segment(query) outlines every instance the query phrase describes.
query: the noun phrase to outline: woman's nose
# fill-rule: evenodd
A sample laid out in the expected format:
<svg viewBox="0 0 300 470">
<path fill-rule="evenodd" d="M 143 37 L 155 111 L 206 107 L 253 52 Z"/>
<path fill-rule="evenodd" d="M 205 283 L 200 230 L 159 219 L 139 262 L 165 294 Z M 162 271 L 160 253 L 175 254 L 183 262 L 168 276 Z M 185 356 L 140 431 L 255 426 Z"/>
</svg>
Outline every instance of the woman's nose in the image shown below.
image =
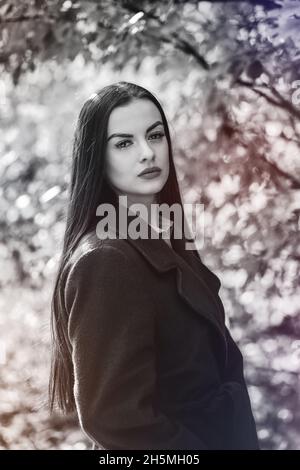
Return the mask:
<svg viewBox="0 0 300 470">
<path fill-rule="evenodd" d="M 153 149 L 147 142 L 142 142 L 140 148 L 140 156 L 141 154 L 140 160 L 142 161 L 155 159 L 154 158 L 155 155 Z"/>
</svg>

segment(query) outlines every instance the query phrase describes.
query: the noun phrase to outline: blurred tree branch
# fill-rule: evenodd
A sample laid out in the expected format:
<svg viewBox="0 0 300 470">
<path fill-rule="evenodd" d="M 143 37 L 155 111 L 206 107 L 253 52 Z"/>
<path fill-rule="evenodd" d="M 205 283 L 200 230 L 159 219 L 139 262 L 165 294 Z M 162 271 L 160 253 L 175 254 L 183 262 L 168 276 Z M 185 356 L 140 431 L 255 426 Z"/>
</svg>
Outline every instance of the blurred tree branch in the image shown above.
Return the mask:
<svg viewBox="0 0 300 470">
<path fill-rule="evenodd" d="M 81 50 L 92 58 L 89 46 L 92 42 L 103 51 L 103 58 L 114 58 L 118 48 L 118 42 L 126 40 L 128 44 L 137 37 L 141 46 L 145 40 L 157 44 L 156 54 L 165 54 L 160 49 L 159 44 L 167 44 L 175 50 L 179 50 L 188 57 L 192 57 L 201 68 L 208 73 L 213 72 L 212 79 L 216 80 L 226 72 L 233 74 L 233 84 L 250 88 L 257 94 L 265 98 L 270 104 L 283 109 L 299 120 L 300 110 L 280 94 L 272 78 L 270 85 L 258 86 L 255 80 L 247 80 L 241 76 L 244 71 L 260 75 L 259 67 L 253 63 L 261 64 L 260 60 L 253 60 L 253 54 L 260 56 L 261 52 L 255 52 L 251 44 L 232 37 L 226 39 L 233 53 L 228 55 L 224 49 L 224 64 L 220 60 L 211 62 L 207 58 L 214 47 L 222 47 L 222 34 L 226 38 L 229 31 L 225 23 L 234 24 L 237 33 L 244 28 L 249 33 L 256 31 L 257 41 L 261 41 L 265 49 L 271 46 L 258 34 L 258 28 L 263 24 L 270 24 L 276 33 L 277 22 L 270 23 L 267 12 L 280 12 L 282 1 L 254 1 L 245 9 L 246 2 L 210 2 L 215 24 L 214 29 L 207 9 L 202 11 L 199 5 L 208 3 L 199 1 L 182 2 L 173 0 L 166 3 L 129 0 L 114 2 L 105 0 L 85 2 L 41 1 L 32 2 L 28 0 L 20 4 L 14 0 L 0 3 L 0 22 L 3 34 L 0 56 L 0 62 L 13 76 L 16 84 L 19 76 L 29 68 L 33 68 L 38 60 L 47 60 L 62 55 L 62 60 L 75 57 Z M 266 12 L 265 16 L 255 17 L 257 5 Z M 284 45 L 274 46 L 274 53 L 279 54 L 284 50 Z M 20 29 L 9 29 L 10 25 L 24 24 Z M 242 58 L 233 66 L 239 51 Z M 93 24 L 98 26 L 98 31 L 93 27 L 93 32 L 88 30 Z M 200 33 L 204 40 L 197 39 Z M 34 21 L 38 21 L 38 27 L 34 26 Z M 124 49 L 120 48 L 120 54 L 124 53 Z M 85 22 L 87 29 L 81 27 Z M 193 25 L 193 34 L 189 25 Z M 113 47 L 109 49 L 110 40 Z M 142 51 L 136 51 L 138 56 Z M 11 62 L 11 55 L 15 56 Z M 130 55 L 135 51 L 131 49 Z"/>
<path fill-rule="evenodd" d="M 176 32 L 172 32 L 171 37 L 163 35 L 156 37 L 153 35 L 146 34 L 153 39 L 160 39 L 164 42 L 166 42 L 174 45 L 175 48 L 180 50 L 186 54 L 191 55 L 202 68 L 207 71 L 211 69 L 208 63 L 205 58 L 201 56 L 194 46 L 192 45 L 186 40 L 180 37 L 180 35 Z M 166 24 L 166 20 L 164 21 L 157 15 L 152 12 L 147 12 L 136 4 L 129 0 L 124 0 L 124 7 L 129 11 L 136 14 L 141 12 L 147 20 L 153 19 L 159 23 L 162 27 Z"/>
<path fill-rule="evenodd" d="M 284 109 L 293 116 L 300 120 L 300 110 L 297 108 L 289 101 L 282 96 L 274 86 L 270 85 L 263 85 L 263 88 L 268 90 L 273 93 L 274 97 L 270 96 L 264 91 L 256 86 L 253 82 L 244 80 L 239 78 L 236 83 L 242 86 L 252 89 L 258 95 L 263 97 L 271 104 L 282 109 Z M 278 99 L 274 99 L 275 96 Z"/>
</svg>

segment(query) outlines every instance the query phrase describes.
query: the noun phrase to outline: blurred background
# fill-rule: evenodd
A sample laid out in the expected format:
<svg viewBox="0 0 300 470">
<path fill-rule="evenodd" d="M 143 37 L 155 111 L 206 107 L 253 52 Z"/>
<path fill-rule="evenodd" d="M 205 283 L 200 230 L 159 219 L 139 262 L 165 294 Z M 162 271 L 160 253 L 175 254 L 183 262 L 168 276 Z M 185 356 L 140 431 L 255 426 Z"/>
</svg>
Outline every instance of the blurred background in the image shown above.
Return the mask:
<svg viewBox="0 0 300 470">
<path fill-rule="evenodd" d="M 300 2 L 295 0 L 232 2 L 184 1 L 141 1 L 9 0 L 0 2 L 0 113 L 1 127 L 0 150 L 0 371 L 0 449 L 85 449 L 89 446 L 74 417 L 50 416 L 47 407 L 50 346 L 49 337 L 50 302 L 64 230 L 73 134 L 80 107 L 89 96 L 103 86 L 119 80 L 133 81 L 154 92 L 163 105 L 171 128 L 177 170 L 184 201 L 203 203 L 205 208 L 205 241 L 201 253 L 202 260 L 221 278 L 222 286 L 220 293 L 232 332 L 244 355 L 247 381 L 258 428 L 260 442 L 262 449 L 300 449 L 300 285 L 299 280 L 300 236 Z"/>
</svg>

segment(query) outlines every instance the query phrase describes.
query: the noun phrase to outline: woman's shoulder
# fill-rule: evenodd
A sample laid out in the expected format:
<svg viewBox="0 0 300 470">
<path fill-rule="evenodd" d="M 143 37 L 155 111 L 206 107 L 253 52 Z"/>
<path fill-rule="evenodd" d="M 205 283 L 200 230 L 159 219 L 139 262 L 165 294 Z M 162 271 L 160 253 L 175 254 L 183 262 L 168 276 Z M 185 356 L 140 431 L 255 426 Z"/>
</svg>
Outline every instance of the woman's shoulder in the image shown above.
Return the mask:
<svg viewBox="0 0 300 470">
<path fill-rule="evenodd" d="M 130 250 L 125 241 L 121 239 L 96 240 L 94 236 L 89 234 L 81 239 L 65 267 L 64 283 L 60 285 L 63 287 L 63 294 L 67 306 L 71 305 L 75 296 L 78 291 L 82 292 L 90 290 L 93 286 L 97 288 L 106 283 L 108 279 L 113 280 L 119 283 L 125 282 L 131 271 L 135 269 L 136 263 L 132 261 Z"/>
<path fill-rule="evenodd" d="M 114 269 L 117 274 L 122 266 L 128 269 L 132 264 L 134 253 L 129 244 L 123 239 L 118 238 L 114 239 L 110 238 L 106 239 L 99 239 L 95 233 L 90 232 L 81 239 L 68 261 L 66 268 L 68 272 L 67 277 L 72 278 L 80 276 L 92 276 L 96 272 L 100 274 L 100 271 L 107 272 Z"/>
</svg>

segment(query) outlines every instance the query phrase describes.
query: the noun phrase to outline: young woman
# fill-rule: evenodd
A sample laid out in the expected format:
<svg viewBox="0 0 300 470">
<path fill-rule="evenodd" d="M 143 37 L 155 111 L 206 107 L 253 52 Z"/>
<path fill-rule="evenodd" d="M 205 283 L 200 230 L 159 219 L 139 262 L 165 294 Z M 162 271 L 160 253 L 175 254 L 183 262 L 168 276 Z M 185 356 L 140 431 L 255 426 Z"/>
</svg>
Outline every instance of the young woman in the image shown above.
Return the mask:
<svg viewBox="0 0 300 470">
<path fill-rule="evenodd" d="M 132 236 L 128 227 L 136 221 L 145 229 L 157 227 L 134 209 L 138 203 L 148 210 L 155 204 L 179 205 L 183 209 L 173 158 L 168 124 L 160 103 L 149 91 L 132 83 L 120 82 L 104 88 L 87 100 L 80 113 L 75 136 L 69 206 L 62 255 L 53 295 L 52 308 L 53 355 L 49 387 L 51 411 L 57 405 L 64 412 L 77 411 L 81 427 L 97 449 L 258 449 L 256 429 L 243 373 L 242 355 L 225 325 L 224 309 L 219 296 L 220 280 L 202 262 L 197 250 L 186 249 L 185 233 L 179 238 L 174 236 L 174 221 L 163 219 L 170 238 Z M 108 229 L 99 224 L 99 206 L 110 203 L 118 217 L 125 206 L 126 223 L 120 224 L 110 223 Z M 118 203 L 126 196 L 127 206 Z"/>
</svg>

